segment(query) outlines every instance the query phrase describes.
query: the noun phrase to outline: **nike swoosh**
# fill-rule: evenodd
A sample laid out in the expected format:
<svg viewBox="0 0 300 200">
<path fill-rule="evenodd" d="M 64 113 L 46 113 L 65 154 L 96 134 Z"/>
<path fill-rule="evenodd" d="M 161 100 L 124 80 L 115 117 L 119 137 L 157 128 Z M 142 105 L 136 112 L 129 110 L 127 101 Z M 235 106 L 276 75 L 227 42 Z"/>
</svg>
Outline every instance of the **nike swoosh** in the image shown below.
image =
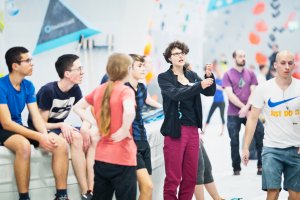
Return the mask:
<svg viewBox="0 0 300 200">
<path fill-rule="evenodd" d="M 275 107 L 279 105 L 287 102 L 299 97 L 299 96 L 295 97 L 292 98 L 288 99 L 287 99 L 280 101 L 276 102 L 272 102 L 270 98 L 268 101 L 268 106 L 272 108 L 273 107 Z"/>
</svg>

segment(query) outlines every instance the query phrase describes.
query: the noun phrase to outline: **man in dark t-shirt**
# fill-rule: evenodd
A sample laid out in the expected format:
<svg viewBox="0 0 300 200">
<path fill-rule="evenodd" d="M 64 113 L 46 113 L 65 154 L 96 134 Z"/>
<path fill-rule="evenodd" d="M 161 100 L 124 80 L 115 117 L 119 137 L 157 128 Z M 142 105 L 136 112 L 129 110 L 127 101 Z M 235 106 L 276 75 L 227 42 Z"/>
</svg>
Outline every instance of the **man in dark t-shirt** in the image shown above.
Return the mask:
<svg viewBox="0 0 300 200">
<path fill-rule="evenodd" d="M 70 145 L 73 168 L 78 182 L 81 189 L 81 199 L 92 199 L 92 194 L 94 174 L 93 170 L 95 146 L 99 138 L 96 134 L 92 135 L 92 132 L 86 122 L 82 124 L 81 128 L 77 128 L 72 126 L 64 120 L 68 117 L 73 105 L 77 103 L 82 97 L 82 93 L 80 87 L 77 85 L 81 83 L 84 73 L 79 57 L 73 54 L 66 54 L 59 57 L 55 64 L 56 70 L 61 80 L 48 83 L 39 90 L 37 94 L 37 101 L 40 112 L 46 124 L 47 129 L 55 133 L 64 137 Z M 31 119 L 29 116 L 28 125 L 31 126 Z"/>
</svg>

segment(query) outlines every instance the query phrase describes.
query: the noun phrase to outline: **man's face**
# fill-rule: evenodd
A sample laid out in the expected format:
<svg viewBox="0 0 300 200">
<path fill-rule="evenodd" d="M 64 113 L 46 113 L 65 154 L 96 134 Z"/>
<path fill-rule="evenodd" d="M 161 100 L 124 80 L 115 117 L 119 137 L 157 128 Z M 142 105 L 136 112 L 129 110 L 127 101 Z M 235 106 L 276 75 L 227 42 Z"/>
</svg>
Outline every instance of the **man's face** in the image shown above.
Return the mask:
<svg viewBox="0 0 300 200">
<path fill-rule="evenodd" d="M 279 54 L 278 57 L 277 61 L 274 63 L 274 67 L 275 67 L 277 72 L 277 76 L 281 77 L 282 78 L 287 78 L 291 77 L 291 75 L 293 71 L 295 66 L 294 59 L 294 58 L 292 54 L 288 52 L 284 52 Z"/>
<path fill-rule="evenodd" d="M 82 65 L 79 59 L 78 59 L 73 62 L 73 65 L 69 71 L 69 79 L 72 83 L 76 84 L 80 84 L 81 83 L 83 78 L 84 73 L 83 69 L 84 70 Z"/>
<path fill-rule="evenodd" d="M 33 71 L 33 67 L 32 58 L 30 54 L 28 53 L 23 53 L 25 54 L 21 54 L 21 58 L 17 64 L 15 70 L 17 71 L 24 76 L 31 76 Z"/>
<path fill-rule="evenodd" d="M 145 63 L 143 62 L 138 61 L 134 61 L 132 65 L 131 74 L 131 76 L 135 79 L 139 80 L 144 79 L 146 75 L 145 68 Z"/>
<path fill-rule="evenodd" d="M 236 65 L 236 66 L 240 67 L 244 67 L 246 63 L 245 59 L 245 55 L 244 51 L 239 50 L 239 51 L 236 52 L 236 57 L 234 58 Z"/>
</svg>

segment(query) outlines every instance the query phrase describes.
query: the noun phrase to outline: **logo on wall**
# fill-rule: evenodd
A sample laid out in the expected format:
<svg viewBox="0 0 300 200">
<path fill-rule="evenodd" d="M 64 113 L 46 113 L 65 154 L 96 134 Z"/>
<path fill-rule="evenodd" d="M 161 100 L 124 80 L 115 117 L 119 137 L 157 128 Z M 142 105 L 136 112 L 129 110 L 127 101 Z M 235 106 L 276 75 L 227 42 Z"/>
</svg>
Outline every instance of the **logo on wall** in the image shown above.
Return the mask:
<svg viewBox="0 0 300 200">
<path fill-rule="evenodd" d="M 38 54 L 45 51 L 76 41 L 78 41 L 81 36 L 85 38 L 100 33 L 99 31 L 90 28 L 77 16 L 60 0 L 50 0 L 44 21 L 35 50 L 34 50 L 33 54 Z"/>
</svg>

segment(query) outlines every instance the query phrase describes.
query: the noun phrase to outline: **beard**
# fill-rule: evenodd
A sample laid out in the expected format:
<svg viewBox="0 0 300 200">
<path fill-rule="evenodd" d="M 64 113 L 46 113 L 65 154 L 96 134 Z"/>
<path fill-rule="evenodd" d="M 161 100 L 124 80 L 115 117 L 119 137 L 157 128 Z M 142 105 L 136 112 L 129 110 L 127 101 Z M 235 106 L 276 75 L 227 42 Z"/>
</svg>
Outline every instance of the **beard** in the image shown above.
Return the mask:
<svg viewBox="0 0 300 200">
<path fill-rule="evenodd" d="M 239 67 L 244 67 L 246 63 L 246 61 L 237 62 L 236 60 L 236 65 Z"/>
</svg>

